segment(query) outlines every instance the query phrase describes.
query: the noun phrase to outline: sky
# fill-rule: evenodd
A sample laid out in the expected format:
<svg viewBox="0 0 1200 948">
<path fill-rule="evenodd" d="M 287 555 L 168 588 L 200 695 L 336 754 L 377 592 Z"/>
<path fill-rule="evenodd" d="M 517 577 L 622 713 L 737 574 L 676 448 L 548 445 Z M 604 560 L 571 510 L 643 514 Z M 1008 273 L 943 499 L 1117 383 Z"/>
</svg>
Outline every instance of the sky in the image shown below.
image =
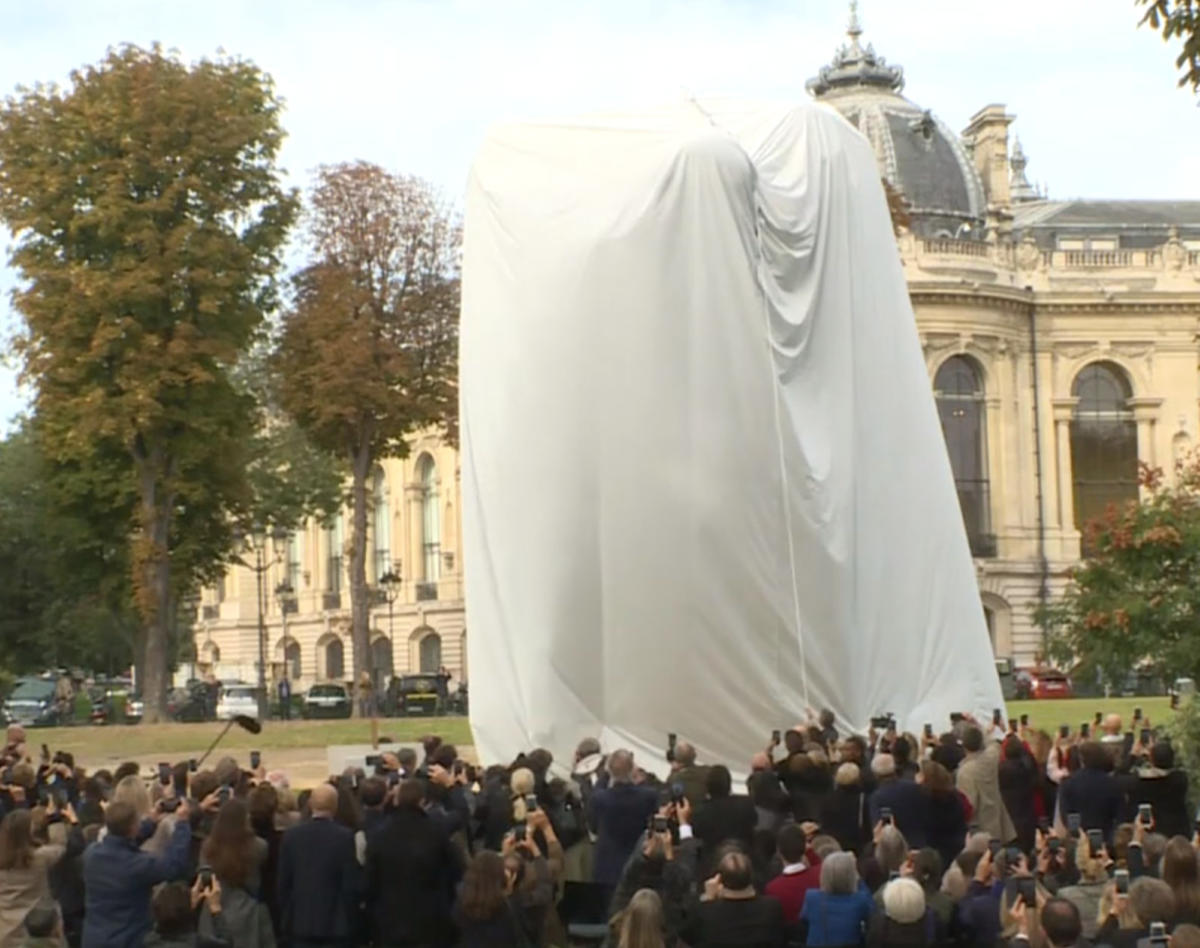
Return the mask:
<svg viewBox="0 0 1200 948">
<path fill-rule="evenodd" d="M 302 187 L 321 163 L 362 159 L 429 179 L 457 202 L 474 152 L 491 122 L 669 102 L 684 95 L 727 94 L 789 100 L 805 98 L 804 84 L 843 41 L 849 4 L 843 0 L 209 0 L 0 0 L 0 94 L 40 81 L 67 82 L 72 68 L 101 59 L 112 44 L 160 42 L 191 60 L 222 51 L 251 59 L 273 76 L 286 104 L 283 164 L 292 183 Z M 860 0 L 863 41 L 906 71 L 906 95 L 960 131 L 982 105 L 1001 102 L 1018 117 L 1013 127 L 1029 158 L 1028 176 L 1056 198 L 1200 199 L 1200 109 L 1193 94 L 1176 88 L 1173 50 L 1150 30 L 1135 28 L 1140 15 L 1132 0 L 1006 0 Z M 0 370 L 0 434 L 7 429 L 26 404 L 11 356 Z M 8 300 L 17 275 L 0 266 L 0 330 L 8 336 L 21 325 Z"/>
</svg>

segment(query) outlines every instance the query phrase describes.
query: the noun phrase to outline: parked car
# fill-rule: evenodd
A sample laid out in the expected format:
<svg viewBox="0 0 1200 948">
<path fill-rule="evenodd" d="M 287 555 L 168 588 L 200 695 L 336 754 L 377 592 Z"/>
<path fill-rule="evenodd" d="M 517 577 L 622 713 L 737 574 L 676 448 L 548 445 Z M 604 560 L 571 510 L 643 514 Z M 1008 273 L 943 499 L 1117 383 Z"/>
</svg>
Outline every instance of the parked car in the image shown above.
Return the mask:
<svg viewBox="0 0 1200 948">
<path fill-rule="evenodd" d="M 180 688 L 175 688 L 169 693 L 167 701 L 167 712 L 172 720 L 184 722 L 200 722 L 207 719 L 207 686 L 202 682 L 197 681 Z"/>
<path fill-rule="evenodd" d="M 326 683 L 312 685 L 305 696 L 303 704 L 303 713 L 306 718 L 347 718 L 351 716 L 352 704 L 348 690 L 344 685 L 335 683 Z"/>
<path fill-rule="evenodd" d="M 245 715 L 257 719 L 259 711 L 257 691 L 256 686 L 244 684 L 231 684 L 224 687 L 217 703 L 216 710 L 216 716 L 218 720 L 228 720 L 237 715 Z"/>
<path fill-rule="evenodd" d="M 13 690 L 4 703 L 4 715 L 12 723 L 27 726 L 54 726 L 60 723 L 60 715 L 55 700 L 55 680 L 38 677 L 26 677 L 18 679 Z"/>
<path fill-rule="evenodd" d="M 416 674 L 394 678 L 389 688 L 389 702 L 397 715 L 411 715 L 436 714 L 438 710 L 438 685 L 437 676 L 433 674 Z"/>
<path fill-rule="evenodd" d="M 1015 683 L 1015 694 L 1018 699 L 1065 699 L 1074 697 L 1074 693 L 1070 677 L 1066 673 L 1048 668 L 1021 669 L 1014 675 Z"/>
</svg>

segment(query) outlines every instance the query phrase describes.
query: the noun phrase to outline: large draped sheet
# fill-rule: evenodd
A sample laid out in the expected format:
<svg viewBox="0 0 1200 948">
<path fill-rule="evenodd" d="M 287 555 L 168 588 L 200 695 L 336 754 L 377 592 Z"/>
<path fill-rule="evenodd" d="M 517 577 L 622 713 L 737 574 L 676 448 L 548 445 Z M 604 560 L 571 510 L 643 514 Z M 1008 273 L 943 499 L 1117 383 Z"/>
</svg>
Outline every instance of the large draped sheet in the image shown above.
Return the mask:
<svg viewBox="0 0 1200 948">
<path fill-rule="evenodd" d="M 706 761 L 723 761 L 741 773 L 772 731 L 798 722 L 806 706 L 834 708 L 841 726 L 864 730 L 875 713 L 894 712 L 905 727 L 944 726 L 955 709 L 989 716 L 1002 702 L 963 524 L 874 155 L 858 131 L 824 106 L 705 100 L 646 112 L 497 127 L 486 138 L 472 169 L 467 193 L 460 362 L 464 544 L 472 730 L 482 761 L 505 761 L 522 749 L 544 745 L 562 760 L 585 735 L 634 749 L 647 766 L 661 761 L 668 731 L 693 741 Z"/>
</svg>

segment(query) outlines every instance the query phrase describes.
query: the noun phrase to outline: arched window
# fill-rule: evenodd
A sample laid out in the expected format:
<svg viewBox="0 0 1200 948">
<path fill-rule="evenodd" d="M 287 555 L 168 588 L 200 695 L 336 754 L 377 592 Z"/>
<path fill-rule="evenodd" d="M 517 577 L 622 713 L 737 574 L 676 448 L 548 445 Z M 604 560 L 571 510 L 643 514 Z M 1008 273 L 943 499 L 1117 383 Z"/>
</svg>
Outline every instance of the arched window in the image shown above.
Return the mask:
<svg viewBox="0 0 1200 948">
<path fill-rule="evenodd" d="M 325 678 L 335 680 L 344 678 L 344 648 L 340 639 L 335 637 L 329 640 L 325 646 Z"/>
<path fill-rule="evenodd" d="M 393 675 L 393 650 L 391 640 L 383 636 L 379 636 L 373 640 L 371 647 L 373 668 L 377 693 L 383 688 L 385 682 Z"/>
<path fill-rule="evenodd" d="M 1078 400 L 1070 430 L 1075 526 L 1081 531 L 1083 539 L 1082 553 L 1086 556 L 1093 552 L 1089 542 L 1087 524 L 1104 515 L 1111 504 L 1118 508 L 1138 498 L 1136 425 L 1129 401 L 1132 391 L 1124 371 L 1112 363 L 1099 362 L 1088 365 L 1076 376 L 1071 392 Z"/>
<path fill-rule="evenodd" d="M 299 644 L 295 640 L 289 639 L 284 649 L 284 656 L 287 675 L 293 681 L 298 680 L 301 676 L 302 667 L 301 664 L 301 652 Z"/>
<path fill-rule="evenodd" d="M 374 475 L 373 496 L 374 577 L 376 582 L 391 570 L 390 521 L 389 499 L 386 479 L 382 468 L 377 468 Z"/>
<path fill-rule="evenodd" d="M 431 457 L 425 453 L 418 462 L 417 473 L 421 489 L 422 507 L 422 546 L 424 566 L 424 582 L 435 583 L 440 577 L 440 548 L 441 530 L 438 491 L 438 479 L 436 466 Z"/>
<path fill-rule="evenodd" d="M 976 362 L 968 356 L 956 355 L 946 360 L 937 371 L 934 382 L 935 396 L 967 534 L 974 556 L 995 556 L 990 526 L 990 500 L 986 437 L 986 410 L 981 372 Z"/>
<path fill-rule="evenodd" d="M 436 673 L 442 664 L 441 651 L 441 636 L 432 631 L 421 639 L 419 645 L 419 664 L 421 673 Z"/>
</svg>

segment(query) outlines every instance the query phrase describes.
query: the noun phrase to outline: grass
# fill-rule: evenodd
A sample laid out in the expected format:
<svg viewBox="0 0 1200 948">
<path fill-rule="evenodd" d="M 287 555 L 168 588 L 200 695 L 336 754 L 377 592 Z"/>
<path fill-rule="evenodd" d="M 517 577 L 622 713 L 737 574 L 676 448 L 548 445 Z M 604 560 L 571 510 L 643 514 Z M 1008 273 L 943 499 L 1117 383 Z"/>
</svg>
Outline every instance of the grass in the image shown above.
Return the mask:
<svg viewBox="0 0 1200 948">
<path fill-rule="evenodd" d="M 1055 735 L 1061 725 L 1068 724 L 1075 733 L 1083 722 L 1092 722 L 1096 712 L 1121 714 L 1125 730 L 1131 729 L 1134 709 L 1140 707 L 1153 726 L 1163 725 L 1172 715 L 1167 697 L 1118 697 L 1108 698 L 1088 698 L 1022 701 L 1011 701 L 1006 704 L 1009 717 L 1018 717 L 1023 714 L 1029 714 L 1031 726 Z"/>
<path fill-rule="evenodd" d="M 44 742 L 53 750 L 69 751 L 80 759 L 115 758 L 135 758 L 159 753 L 167 755 L 195 755 L 205 750 L 225 725 L 219 722 L 132 725 L 82 726 L 59 728 L 38 728 L 28 730 L 28 742 L 33 749 Z M 234 726 L 222 742 L 222 748 L 273 750 L 300 748 L 322 748 L 329 745 L 366 743 L 370 741 L 370 720 L 294 720 L 266 722 L 260 735 L 252 735 Z M 467 718 L 459 716 L 435 718 L 379 719 L 379 735 L 401 742 L 410 742 L 433 732 L 453 744 L 470 744 L 472 740 Z"/>
</svg>

